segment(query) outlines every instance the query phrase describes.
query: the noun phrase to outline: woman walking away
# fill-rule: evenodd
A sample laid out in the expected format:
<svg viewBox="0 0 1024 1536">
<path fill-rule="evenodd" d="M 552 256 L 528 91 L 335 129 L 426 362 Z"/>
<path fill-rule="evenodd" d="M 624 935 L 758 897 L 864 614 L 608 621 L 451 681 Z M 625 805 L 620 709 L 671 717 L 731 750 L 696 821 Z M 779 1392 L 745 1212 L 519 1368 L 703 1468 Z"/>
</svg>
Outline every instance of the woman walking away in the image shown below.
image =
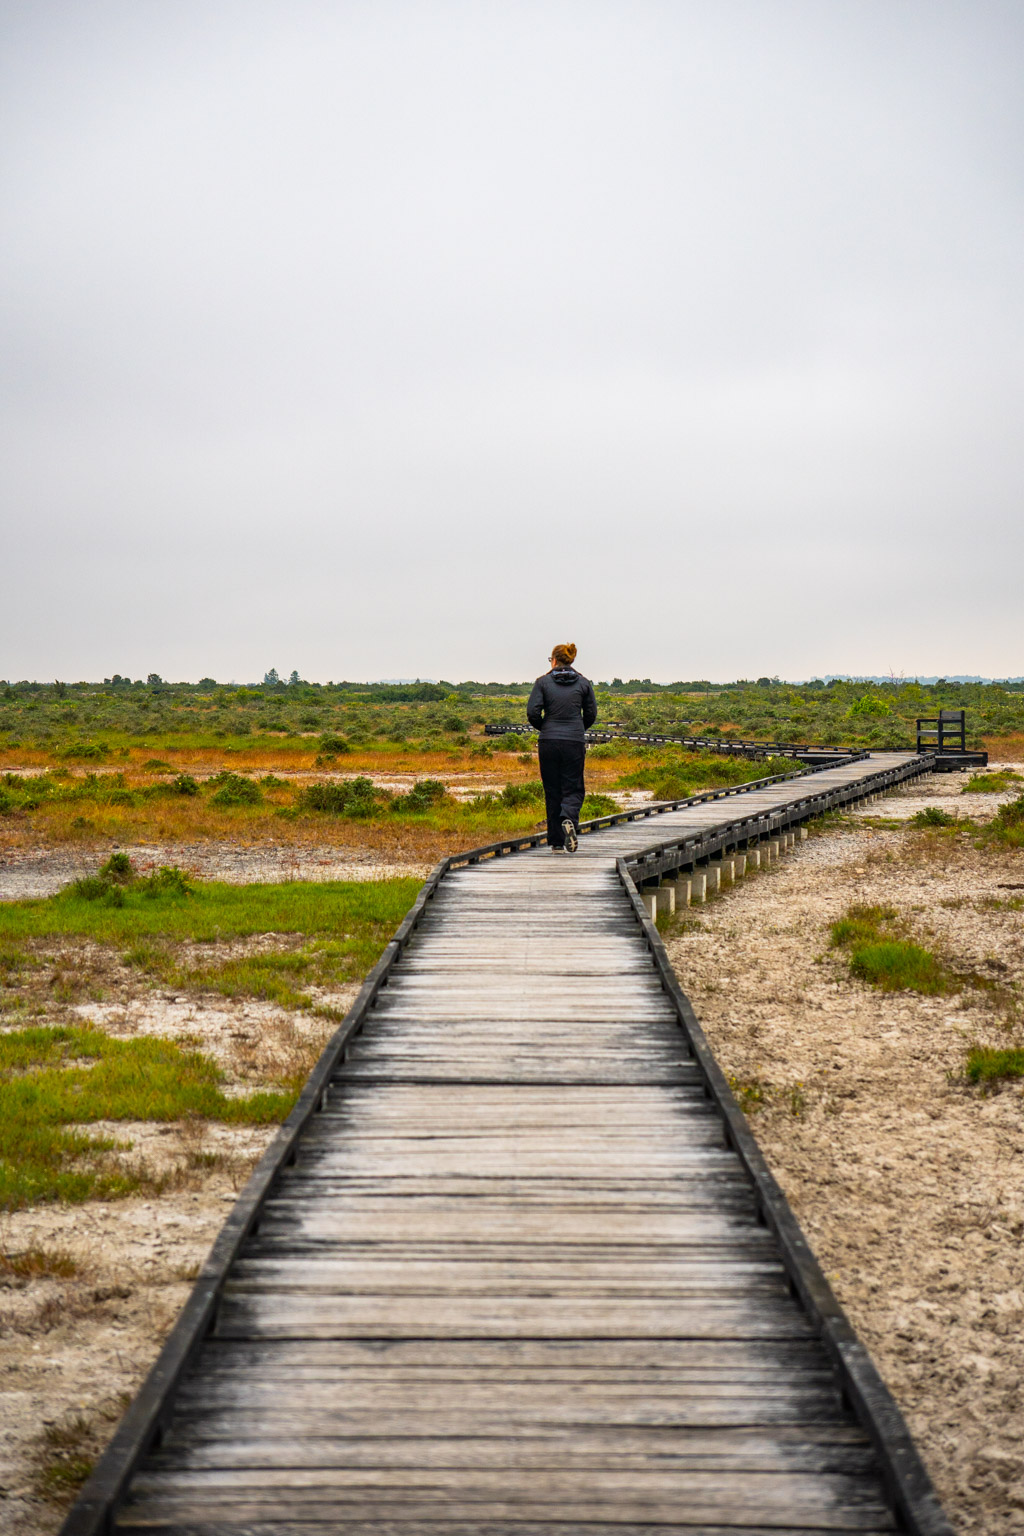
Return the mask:
<svg viewBox="0 0 1024 1536">
<path fill-rule="evenodd" d="M 539 732 L 539 766 L 545 793 L 548 843 L 553 853 L 575 852 L 578 845 L 579 817 L 584 795 L 585 730 L 592 726 L 598 716 L 593 684 L 572 668 L 577 649 L 574 644 L 555 646 L 550 657 L 551 669 L 535 681 L 527 706 L 527 719 Z"/>
</svg>

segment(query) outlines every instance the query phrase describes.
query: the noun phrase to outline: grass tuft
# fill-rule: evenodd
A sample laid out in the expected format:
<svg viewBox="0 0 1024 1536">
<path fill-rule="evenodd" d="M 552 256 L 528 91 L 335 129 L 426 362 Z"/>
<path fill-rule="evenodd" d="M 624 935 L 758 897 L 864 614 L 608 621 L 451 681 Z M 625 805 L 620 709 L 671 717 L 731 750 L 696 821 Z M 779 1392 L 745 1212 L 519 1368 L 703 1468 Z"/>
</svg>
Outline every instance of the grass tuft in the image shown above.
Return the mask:
<svg viewBox="0 0 1024 1536">
<path fill-rule="evenodd" d="M 1012 769 L 999 769 L 993 772 L 974 774 L 961 791 L 962 794 L 975 793 L 1002 793 L 1015 787 L 1023 777 Z"/>
<path fill-rule="evenodd" d="M 940 960 L 931 952 L 912 942 L 895 940 L 887 942 L 858 946 L 850 956 L 850 969 L 852 974 L 883 991 L 911 990 L 928 995 L 937 995 L 948 991 L 949 978 Z"/>
<path fill-rule="evenodd" d="M 15 1254 L 7 1254 L 0 1251 L 0 1274 L 19 1279 L 56 1278 L 66 1279 L 74 1277 L 78 1272 L 78 1264 L 69 1252 L 63 1249 L 55 1250 L 34 1248 Z"/>
<path fill-rule="evenodd" d="M 974 1045 L 969 1048 L 966 1066 L 966 1075 L 971 1083 L 985 1085 L 1005 1080 L 1024 1078 L 1024 1048 L 994 1048 Z"/>
<path fill-rule="evenodd" d="M 930 995 L 947 992 L 953 979 L 941 961 L 929 951 L 906 938 L 904 926 L 894 908 L 882 905 L 855 904 L 838 920 L 831 925 L 832 946 L 849 949 L 851 974 L 883 991 L 911 990 Z"/>
</svg>

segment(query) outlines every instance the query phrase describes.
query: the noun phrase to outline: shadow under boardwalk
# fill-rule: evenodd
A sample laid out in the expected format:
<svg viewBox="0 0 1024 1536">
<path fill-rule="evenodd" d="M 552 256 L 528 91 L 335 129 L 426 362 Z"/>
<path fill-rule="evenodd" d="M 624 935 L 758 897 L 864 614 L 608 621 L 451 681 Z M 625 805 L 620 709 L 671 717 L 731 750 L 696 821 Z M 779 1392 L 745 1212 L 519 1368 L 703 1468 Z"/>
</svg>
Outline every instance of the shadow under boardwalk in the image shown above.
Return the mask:
<svg viewBox="0 0 1024 1536">
<path fill-rule="evenodd" d="M 537 850 L 454 872 L 445 879 L 300 1146 L 297 1162 L 280 1177 L 223 1292 L 216 1325 L 179 1391 L 167 1434 L 137 1472 L 114 1528 L 127 1533 L 391 1536 L 579 1536 L 584 1533 L 744 1536 L 896 1529 L 870 1445 L 842 1400 L 826 1354 L 789 1286 L 775 1239 L 760 1222 L 751 1185 L 706 1094 L 614 866 L 616 854 L 723 813 L 713 804 L 585 838 L 575 859 Z M 795 787 L 781 784 L 758 795 L 779 804 Z"/>
</svg>

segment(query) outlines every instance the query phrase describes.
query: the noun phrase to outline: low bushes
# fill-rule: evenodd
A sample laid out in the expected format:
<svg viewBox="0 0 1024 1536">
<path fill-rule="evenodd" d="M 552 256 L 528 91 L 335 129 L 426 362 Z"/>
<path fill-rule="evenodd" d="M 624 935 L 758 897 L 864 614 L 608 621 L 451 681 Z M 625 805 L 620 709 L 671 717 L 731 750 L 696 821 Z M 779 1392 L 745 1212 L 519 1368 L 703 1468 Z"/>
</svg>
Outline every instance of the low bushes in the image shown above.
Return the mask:
<svg viewBox="0 0 1024 1536">
<path fill-rule="evenodd" d="M 943 828 L 956 825 L 958 818 L 946 812 L 939 807 L 932 806 L 923 809 L 914 814 L 909 820 L 909 825 L 926 828 Z"/>
<path fill-rule="evenodd" d="M 708 789 L 753 782 L 768 777 L 802 771 L 803 765 L 798 761 L 782 757 L 773 757 L 757 762 L 737 757 L 718 757 L 695 754 L 680 754 L 677 760 L 640 768 L 622 776 L 617 782 L 620 787 L 650 789 L 655 800 L 664 801 L 684 799 Z"/>
<path fill-rule="evenodd" d="M 216 785 L 211 802 L 219 806 L 259 805 L 263 798 L 260 786 L 250 779 L 231 771 L 225 771 L 209 779 L 209 785 Z"/>
<path fill-rule="evenodd" d="M 322 812 L 338 816 L 365 817 L 372 816 L 377 809 L 381 799 L 369 778 L 363 776 L 339 782 L 324 781 L 306 786 L 296 796 L 295 809 Z"/>
</svg>

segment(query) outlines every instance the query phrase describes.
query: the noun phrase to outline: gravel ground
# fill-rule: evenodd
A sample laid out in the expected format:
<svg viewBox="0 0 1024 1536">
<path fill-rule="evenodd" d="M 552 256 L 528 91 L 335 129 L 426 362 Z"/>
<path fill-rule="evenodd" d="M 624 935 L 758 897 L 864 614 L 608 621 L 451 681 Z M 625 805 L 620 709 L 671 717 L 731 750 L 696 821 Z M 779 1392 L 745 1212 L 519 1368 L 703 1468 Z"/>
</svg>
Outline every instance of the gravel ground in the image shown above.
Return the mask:
<svg viewBox="0 0 1024 1536">
<path fill-rule="evenodd" d="M 844 1306 L 907 1418 L 948 1511 L 959 1532 L 1001 1536 L 1024 1530 L 1024 1451 L 1020 1442 L 1024 1368 L 1024 1096 L 1019 1082 L 984 1095 L 964 1082 L 967 1044 L 1024 1044 L 1020 1007 L 1024 967 L 1024 913 L 1012 905 L 1024 887 L 1024 852 L 978 852 L 968 834 L 948 839 L 871 825 L 874 820 L 902 820 L 928 804 L 984 819 L 1005 796 L 961 796 L 961 777 L 934 776 L 867 808 L 842 829 L 812 837 L 771 872 L 749 877 L 726 895 L 683 919 L 668 940 L 670 957 L 721 1062 L 748 1108 L 752 1128 Z M 843 954 L 829 948 L 829 924 L 855 902 L 889 903 L 908 919 L 920 940 L 961 972 L 973 972 L 989 985 L 935 997 L 876 991 L 851 978 Z"/>
</svg>

